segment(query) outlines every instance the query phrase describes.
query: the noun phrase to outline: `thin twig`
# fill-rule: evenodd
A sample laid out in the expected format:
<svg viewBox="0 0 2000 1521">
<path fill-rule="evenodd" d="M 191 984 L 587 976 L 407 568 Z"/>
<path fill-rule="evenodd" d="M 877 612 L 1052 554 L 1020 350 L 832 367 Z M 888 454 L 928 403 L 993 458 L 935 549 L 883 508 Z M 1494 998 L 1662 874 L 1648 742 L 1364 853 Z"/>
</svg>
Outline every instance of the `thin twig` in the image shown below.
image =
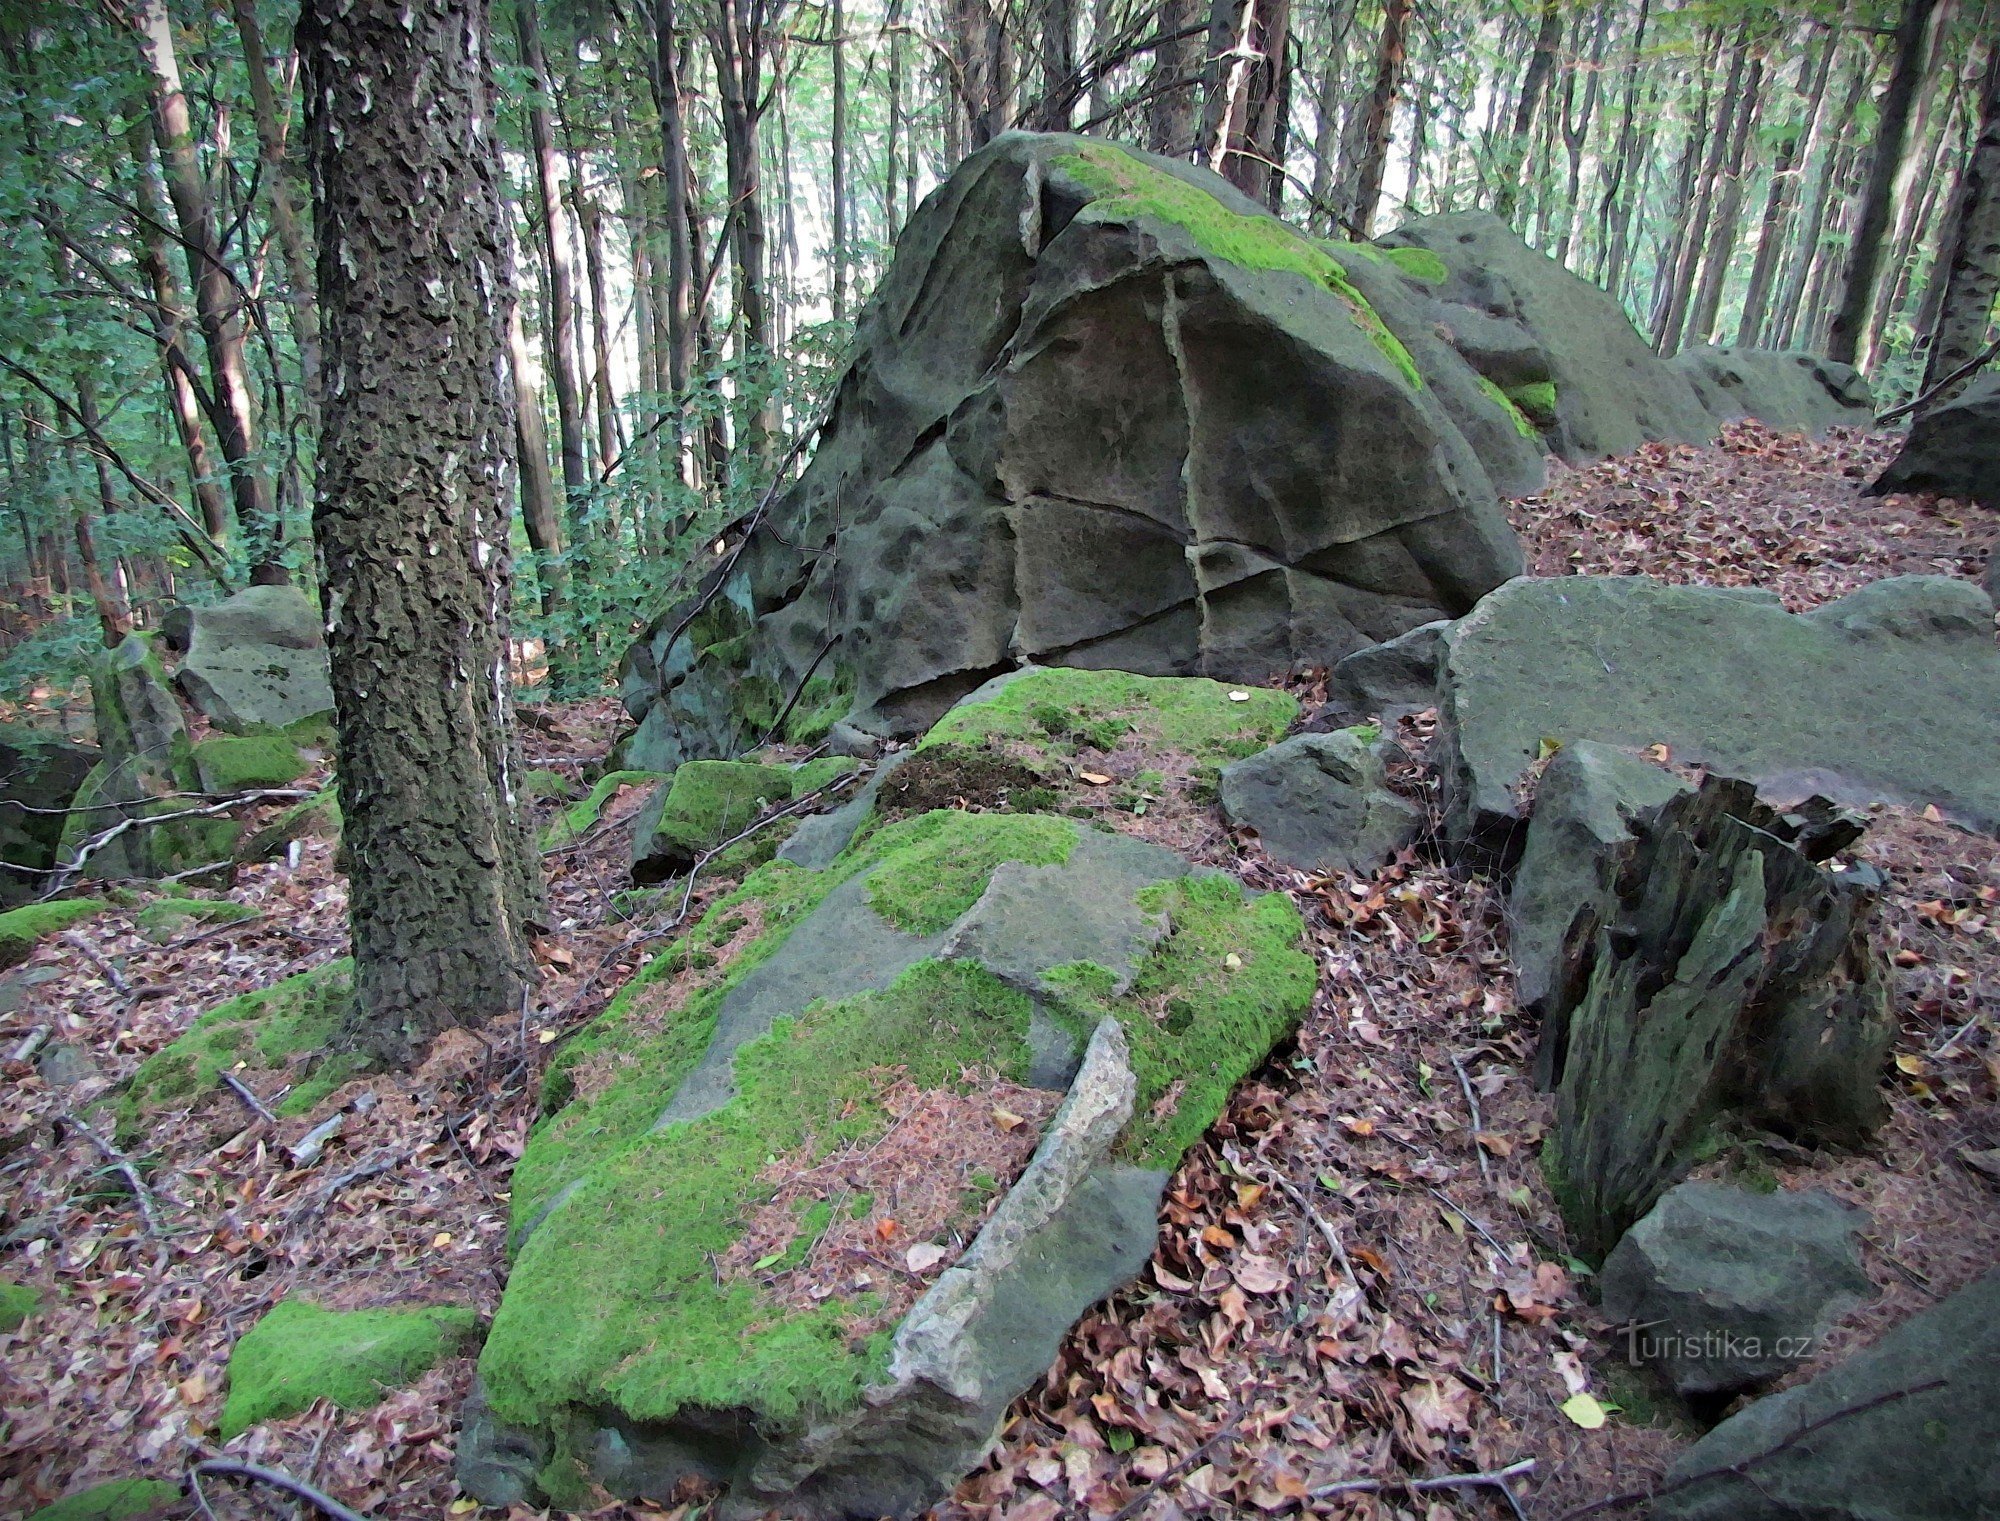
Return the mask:
<svg viewBox="0 0 2000 1521">
<path fill-rule="evenodd" d="M 260 912 L 253 915 L 206 929 L 198 933 L 159 946 L 139 949 L 130 954 L 141 957 L 160 955 L 190 948 L 208 941 L 261 922 L 269 917 L 266 913 Z"/>
<path fill-rule="evenodd" d="M 231 1072 L 225 1070 L 220 1075 L 222 1080 L 256 1117 L 274 1125 L 278 1122 L 277 1117 L 252 1090 Z"/>
<path fill-rule="evenodd" d="M 2000 339 L 1996 341 L 1910 401 L 1877 416 L 1874 425 L 1880 427 L 1922 408 L 1933 399 L 1941 395 L 1972 375 L 2000 355 Z"/>
<path fill-rule="evenodd" d="M 1479 1220 L 1439 1189 L 1427 1186 L 1426 1191 L 1461 1217 L 1504 1259 L 1508 1256 L 1507 1249 Z"/>
<path fill-rule="evenodd" d="M 148 1233 L 156 1239 L 163 1239 L 164 1232 L 153 1195 L 130 1158 L 118 1150 L 91 1127 L 72 1113 L 65 1111 L 60 1118 L 88 1141 L 125 1180 L 137 1204 Z"/>
<path fill-rule="evenodd" d="M 1430 1492 L 1473 1487 L 1490 1487 L 1506 1489 L 1508 1479 L 1523 1475 L 1535 1469 L 1538 1461 L 1532 1457 L 1522 1459 L 1497 1470 L 1467 1474 L 1458 1474 L 1416 1479 L 1405 1477 L 1345 1480 L 1315 1487 L 1308 1492 L 1310 1499 L 1322 1499 L 1341 1494 L 1372 1493 L 1397 1489 L 1413 1492 Z"/>
<path fill-rule="evenodd" d="M 1110 1521 L 1131 1521 L 1152 1498 L 1177 1483 L 1179 1479 L 1205 1459 L 1210 1452 L 1235 1433 L 1248 1409 L 1248 1400 L 1240 1400 L 1233 1405 L 1223 1424 L 1212 1434 L 1136 1495 L 1112 1517 Z"/>
<path fill-rule="evenodd" d="M 394 1152 L 385 1152 L 353 1169 L 334 1178 L 322 1187 L 311 1203 L 301 1210 L 303 1218 L 310 1220 L 324 1213 L 335 1197 L 349 1186 L 393 1171 L 402 1161 L 401 1155 Z"/>
<path fill-rule="evenodd" d="M 62 943 L 76 951 L 93 965 L 106 979 L 120 996 L 130 998 L 133 989 L 120 972 L 74 931 L 67 931 L 60 936 Z"/>
<path fill-rule="evenodd" d="M 1470 1114 L 1473 1150 L 1478 1163 L 1482 1181 L 1491 1185 L 1489 1162 L 1480 1136 L 1484 1129 L 1480 1109 L 1466 1070 L 1455 1051 L 1449 1054 Z"/>
<path fill-rule="evenodd" d="M 312 790 L 290 789 L 260 789 L 205 806 L 158 814 L 130 816 L 82 842 L 73 858 L 55 869 L 49 886 L 42 895 L 43 902 L 53 897 L 75 877 L 86 861 L 122 834 L 139 827 L 148 827 L 193 817 L 216 816 L 257 802 L 277 800 L 296 801 L 315 795 Z"/>
<path fill-rule="evenodd" d="M 1274 1173 L 1269 1179 L 1296 1204 L 1319 1231 L 1349 1283 L 1359 1292 L 1360 1288 L 1357 1276 L 1337 1231 L 1316 1209 L 1302 1191 L 1295 1187 L 1286 1179 Z"/>
<path fill-rule="evenodd" d="M 12 1054 L 11 1060 L 18 1062 L 28 1062 L 44 1043 L 50 1038 L 52 1031 L 50 1026 L 44 1025 L 31 1030 Z"/>
<path fill-rule="evenodd" d="M 188 1472 L 188 1479 L 197 1497 L 201 1496 L 200 1478 L 206 1475 L 237 1478 L 270 1485 L 312 1505 L 335 1521 L 368 1521 L 367 1517 L 339 1503 L 319 1490 L 283 1471 L 228 1459 L 210 1459 L 195 1464 Z"/>
</svg>

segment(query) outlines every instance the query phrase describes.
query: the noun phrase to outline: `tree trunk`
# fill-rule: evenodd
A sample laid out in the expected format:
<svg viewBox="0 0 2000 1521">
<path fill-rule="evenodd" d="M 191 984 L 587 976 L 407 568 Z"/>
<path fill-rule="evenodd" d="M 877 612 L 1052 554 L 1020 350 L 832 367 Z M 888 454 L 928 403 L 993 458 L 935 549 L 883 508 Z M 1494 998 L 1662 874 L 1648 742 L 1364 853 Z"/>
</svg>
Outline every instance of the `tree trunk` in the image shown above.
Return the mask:
<svg viewBox="0 0 2000 1521">
<path fill-rule="evenodd" d="M 1688 325 L 1688 334 L 1700 344 L 1715 341 L 1722 294 L 1738 239 L 1749 139 L 1760 114 L 1762 99 L 1763 59 L 1753 58 L 1744 97 L 1740 102 L 1704 266 Z"/>
<path fill-rule="evenodd" d="M 1394 113 L 1405 60 L 1405 32 L 1409 11 L 1409 0 L 1384 0 L 1382 29 L 1378 42 L 1373 86 L 1361 117 L 1355 178 L 1344 216 L 1355 237 L 1369 238 L 1373 220 L 1379 202 Z"/>
<path fill-rule="evenodd" d="M 1207 108 L 1204 153 L 1209 166 L 1254 199 L 1268 202 L 1277 159 L 1277 135 L 1289 26 L 1289 0 L 1241 0 L 1230 21 L 1232 35 L 1228 56 L 1223 60 L 1218 89 Z"/>
<path fill-rule="evenodd" d="M 777 21 L 782 2 L 767 8 L 766 0 L 717 0 L 708 33 L 717 79 L 729 201 L 732 263 L 736 282 L 740 360 L 761 359 L 775 352 L 766 287 L 768 240 L 761 190 L 760 116 L 763 109 L 762 69 L 766 30 Z M 778 425 L 774 404 L 766 399 L 745 422 L 752 453 L 767 463 L 774 463 Z"/>
<path fill-rule="evenodd" d="M 914 206 L 898 209 L 901 143 L 904 133 L 905 85 L 906 72 L 904 27 L 902 23 L 903 0 L 890 0 L 885 25 L 888 31 L 888 94 L 884 157 L 883 197 L 885 212 L 885 241 L 892 246 L 899 234 L 904 219 Z"/>
<path fill-rule="evenodd" d="M 1631 218 L 1637 187 L 1630 184 L 1639 174 L 1637 109 L 1641 85 L 1640 62 L 1648 19 L 1649 0 L 1641 0 L 1627 61 L 1619 131 L 1610 175 L 1607 179 L 1599 202 L 1599 248 L 1598 282 L 1616 296 L 1622 286 L 1629 245 Z"/>
<path fill-rule="evenodd" d="M 830 0 L 832 67 L 831 174 L 832 209 L 831 250 L 832 273 L 831 308 L 835 321 L 845 320 L 847 301 L 847 247 L 850 236 L 850 216 L 846 166 L 847 150 L 847 74 L 844 41 L 845 12 L 842 0 Z"/>
<path fill-rule="evenodd" d="M 1839 111 L 1831 120 L 1831 132 L 1826 138 L 1809 140 L 1803 161 L 1809 166 L 1808 185 L 1802 193 L 1805 210 L 1791 267 L 1766 337 L 1771 346 L 1782 349 L 1810 341 L 1801 337 L 1801 317 L 1810 275 L 1821 253 L 1821 244 L 1837 179 L 1836 169 L 1868 78 L 1868 60 L 1865 55 L 1857 60 Z"/>
<path fill-rule="evenodd" d="M 281 547 L 264 474 L 256 459 L 256 432 L 244 350 L 243 316 L 237 286 L 225 264 L 209 193 L 196 156 L 191 118 L 173 46 L 172 25 L 163 0 L 139 0 L 133 14 L 148 75 L 153 126 L 189 272 L 210 371 L 210 389 L 215 400 L 219 445 L 228 474 L 237 521 L 251 561 L 253 583 L 282 584 L 288 579 L 278 559 Z"/>
<path fill-rule="evenodd" d="M 567 512 L 573 526 L 591 491 L 591 478 L 586 455 L 582 400 L 575 362 L 574 281 L 567 244 L 549 106 L 550 86 L 533 0 L 514 6 L 521 60 L 534 94 L 526 107 L 542 228 L 544 263 L 548 285 L 544 348 L 556 401 L 559 454 Z"/>
<path fill-rule="evenodd" d="M 1895 56 L 1874 138 L 1868 173 L 1862 191 L 1838 302 L 1828 333 L 1828 357 L 1847 363 L 1855 362 L 1872 307 L 1891 208 L 1890 197 L 1901 164 L 1912 108 L 1922 76 L 1928 25 L 1938 0 L 1907 0 L 1897 31 Z"/>
<path fill-rule="evenodd" d="M 1963 171 L 1955 234 L 1941 249 L 1931 279 L 1942 287 L 1921 390 L 1928 390 L 1985 348 L 1996 297 L 2000 292 L 2000 41 L 1988 43 L 1987 61 L 1980 86 L 1978 135 Z"/>
<path fill-rule="evenodd" d="M 1538 107 L 1554 66 L 1560 42 L 1562 21 L 1556 0 L 1543 0 L 1536 40 L 1513 119 L 1506 150 L 1498 156 L 1498 178 L 1494 207 L 1496 214 L 1511 222 L 1517 208 L 1521 183 L 1521 171 Z"/>
<path fill-rule="evenodd" d="M 1819 47 L 1808 46 L 1801 60 L 1796 92 L 1804 106 L 1803 116 L 1779 140 L 1761 221 L 1757 251 L 1744 301 L 1736 339 L 1738 346 L 1755 347 L 1763 341 L 1768 306 L 1788 219 L 1794 205 L 1801 146 L 1814 139 L 1835 50 L 1835 41 L 1830 34 Z"/>
<path fill-rule="evenodd" d="M 507 659 L 509 484 L 515 414 L 508 386 L 506 311 L 512 306 L 484 0 L 306 0 L 299 26 L 319 250 L 318 286 L 327 372 L 315 514 L 337 726 L 356 977 L 344 1039 L 388 1063 L 407 1064 L 439 1029 L 516 1011 L 534 973 L 527 935 L 543 915 L 539 864 L 527 826 Z"/>
<path fill-rule="evenodd" d="M 510 303 L 507 321 L 509 370 L 513 383 L 520 507 L 526 536 L 535 556 L 543 617 L 553 619 L 563 607 L 566 594 L 564 570 L 560 560 L 563 548 L 561 521 L 549 460 L 546 424 L 517 300 Z M 552 629 L 548 637 L 552 653 L 558 635 Z"/>
<path fill-rule="evenodd" d="M 1037 130 L 1063 132 L 1071 130 L 1075 91 L 1077 17 L 1075 0 L 1038 0 L 1041 15 L 1040 44 L 1041 95 L 1035 118 Z"/>
<path fill-rule="evenodd" d="M 1924 85 L 1915 92 L 1906 134 L 1906 149 L 1892 185 L 1889 203 L 1894 216 L 1887 237 L 1889 254 L 1877 278 L 1877 293 L 1862 346 L 1861 368 L 1873 373 L 1878 363 L 1888 321 L 1907 293 L 1915 245 L 1934 207 L 1933 185 L 1950 137 L 1950 124 L 1957 110 L 1961 81 L 1946 61 L 1947 44 L 1952 28 L 1953 0 L 1939 0 L 1930 27 L 1930 42 L 1919 72 Z M 1933 139 L 1929 129 L 1935 107 L 1938 129 Z M 1949 90 L 1936 88 L 1936 80 L 1950 77 Z"/>
<path fill-rule="evenodd" d="M 1199 0 L 1160 0 L 1159 30 L 1167 39 L 1154 53 L 1147 88 L 1145 139 L 1148 149 L 1169 157 L 1186 158 L 1194 149 L 1200 100 L 1198 75 L 1201 67 L 1203 48 L 1201 36 L 1178 36 L 1196 26 L 1202 13 Z"/>
<path fill-rule="evenodd" d="M 318 326 L 310 251 L 293 202 L 285 149 L 287 118 L 272 86 L 264 43 L 253 0 L 232 0 L 232 9 L 243 51 L 259 149 L 262 185 L 269 200 L 271 218 L 284 261 L 294 336 L 298 344 L 306 394 L 316 405 L 318 394 Z"/>
<path fill-rule="evenodd" d="M 1656 350 L 1669 356 L 1679 349 L 1700 263 L 1705 249 L 1738 112 L 1747 110 L 1742 91 L 1748 43 L 1741 35 L 1732 52 L 1729 72 L 1708 140 L 1706 157 L 1701 168 L 1688 228 L 1682 241 L 1664 317 L 1656 337 Z"/>
<path fill-rule="evenodd" d="M 1353 19 L 1353 0 L 1339 0 L 1329 18 L 1331 33 L 1324 51 L 1315 102 L 1316 128 L 1313 153 L 1314 169 L 1310 193 L 1312 200 L 1308 224 L 1313 232 L 1328 236 L 1336 230 L 1333 201 L 1338 171 L 1338 159 L 1341 136 L 1340 88 L 1345 59 L 1347 33 Z"/>
</svg>

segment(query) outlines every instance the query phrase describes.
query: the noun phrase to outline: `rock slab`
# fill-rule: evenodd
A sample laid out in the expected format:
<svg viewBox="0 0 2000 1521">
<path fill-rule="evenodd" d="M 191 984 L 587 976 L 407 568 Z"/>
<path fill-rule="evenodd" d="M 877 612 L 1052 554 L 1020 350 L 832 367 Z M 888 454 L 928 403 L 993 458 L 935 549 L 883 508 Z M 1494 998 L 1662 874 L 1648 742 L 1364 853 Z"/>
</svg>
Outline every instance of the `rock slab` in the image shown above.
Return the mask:
<svg viewBox="0 0 2000 1521">
<path fill-rule="evenodd" d="M 1418 836 L 1423 818 L 1421 809 L 1388 789 L 1383 761 L 1371 748 L 1376 736 L 1365 729 L 1296 735 L 1257 755 L 1223 767 L 1218 787 L 1223 815 L 1232 826 L 1254 830 L 1268 855 L 1281 864 L 1316 873 L 1343 871 L 1364 875 L 1373 873 Z"/>
<path fill-rule="evenodd" d="M 1901 451 L 1870 488 L 1871 493 L 1934 492 L 2000 510 L 2000 381 L 2000 372 L 1989 371 L 1974 378 L 1954 398 L 1917 416 Z"/>
<path fill-rule="evenodd" d="M 1688 1182 L 1671 1189 L 1624 1237 L 1604 1263 L 1600 1279 L 1605 1315 L 1627 1326 L 1627 1351 L 1648 1361 L 1682 1397 L 1728 1395 L 1766 1385 L 1817 1353 L 1820 1338 L 1833 1321 L 1877 1292 L 1860 1262 L 1856 1238 L 1868 1217 L 1820 1191 L 1761 1193 L 1714 1183 Z"/>
<path fill-rule="evenodd" d="M 251 586 L 212 606 L 176 606 L 163 621 L 162 633 L 170 646 L 185 652 L 173 680 L 183 696 L 217 728 L 235 734 L 331 718 L 334 708 L 319 610 L 303 593 L 291 586 Z"/>
</svg>

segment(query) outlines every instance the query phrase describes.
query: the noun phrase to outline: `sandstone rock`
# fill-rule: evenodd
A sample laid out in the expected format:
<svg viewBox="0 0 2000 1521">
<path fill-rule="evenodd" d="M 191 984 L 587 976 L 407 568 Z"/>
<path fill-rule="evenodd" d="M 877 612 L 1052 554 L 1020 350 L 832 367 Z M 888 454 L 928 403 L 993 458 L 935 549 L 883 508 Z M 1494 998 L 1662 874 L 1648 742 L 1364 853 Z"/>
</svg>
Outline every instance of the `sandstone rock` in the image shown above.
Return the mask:
<svg viewBox="0 0 2000 1521">
<path fill-rule="evenodd" d="M 1540 452 L 1424 321 L 1426 287 L 1379 249 L 1319 244 L 1288 228 L 1209 173 L 1084 138 L 1009 134 L 967 160 L 914 216 L 857 334 L 856 355 L 806 475 L 715 574 L 714 598 L 697 617 L 684 605 L 662 617 L 626 658 L 623 695 L 639 725 L 625 763 L 664 765 L 688 755 L 732 755 L 758 739 L 798 688 L 789 737 L 813 738 L 844 717 L 855 734 L 912 735 L 991 674 L 1027 662 L 1246 679 L 1338 657 L 1464 608 L 1521 564 L 1485 460 L 1517 482 L 1532 476 Z M 800 687 L 831 636 L 838 645 Z"/>
<path fill-rule="evenodd" d="M 1835 1320 L 1876 1292 L 1860 1261 L 1855 1235 L 1867 1225 L 1866 1215 L 1819 1191 L 1761 1193 L 1712 1183 L 1692 1182 L 1673 1187 L 1622 1239 L 1604 1263 L 1600 1277 L 1605 1315 L 1627 1326 L 1628 1350 L 1646 1361 L 1682 1396 L 1730 1395 L 1768 1384 L 1816 1354 L 1820 1338 Z"/>
<path fill-rule="evenodd" d="M 0 909 L 28 900 L 40 892 L 40 874 L 53 866 L 64 823 L 63 814 L 99 758 L 95 751 L 21 724 L 0 724 Z M 9 866 L 23 868 L 18 873 L 5 870 Z"/>
<path fill-rule="evenodd" d="M 1821 435 L 1834 426 L 1872 428 L 1875 405 L 1870 387 L 1853 366 L 1805 353 L 1734 348 L 1727 346 L 1699 346 L 1677 353 L 1668 363 L 1687 378 L 1711 415 L 1724 422 L 1750 418 L 1777 430 Z"/>
<path fill-rule="evenodd" d="M 586 1477 L 621 1495 L 667 1496 L 690 1473 L 724 1485 L 724 1515 L 916 1516 L 975 1464 L 1013 1399 L 1044 1372 L 1064 1332 L 1088 1306 L 1136 1274 L 1151 1252 L 1165 1171 L 1216 1115 L 1230 1088 L 1303 1013 L 1315 982 L 1295 909 L 1280 894 L 1248 899 L 1234 879 L 1198 871 L 1167 849 L 1049 815 L 941 811 L 881 823 L 820 871 L 774 860 L 639 975 L 552 1064 L 550 1106 L 514 1176 L 516 1261 L 481 1362 L 479 1401 L 467 1410 L 458 1471 L 467 1491 L 492 1504 L 575 1500 Z M 877 1256 L 901 1262 L 906 1244 L 883 1201 L 842 1182 L 896 1125 L 885 1107 L 978 1092 L 985 1072 L 1021 1086 L 1020 1108 L 1047 1118 L 1031 1157 L 984 1218 L 977 1187 L 962 1197 L 897 1312 L 871 1310 L 883 1272 L 823 1240 L 859 1230 Z M 752 1262 L 740 1240 L 753 1210 L 796 1187 L 796 1233 Z M 958 731 L 1007 721 L 1032 683 L 959 711 Z M 1026 1124 L 980 1101 L 959 1127 Z M 709 948 L 734 944 L 733 958 L 703 971 Z M 932 1139 L 965 1155 L 959 1130 Z"/>
<path fill-rule="evenodd" d="M 1913 1317 L 1872 1346 L 1809 1382 L 1757 1401 L 1716 1427 L 1674 1462 L 1650 1514 L 1657 1521 L 1951 1521 L 2000 1514 L 2000 1271 L 1991 1273 Z"/>
<path fill-rule="evenodd" d="M 1902 450 L 1869 489 L 1873 495 L 1897 492 L 1935 492 L 2000 510 L 2000 410 L 2000 372 L 1988 371 L 1973 378 L 1955 397 L 1916 416 Z"/>
<path fill-rule="evenodd" d="M 1483 211 L 1462 211 L 1411 220 L 1382 240 L 1384 244 L 1424 248 L 1441 260 L 1449 276 L 1435 291 L 1434 318 L 1472 364 L 1536 420 L 1553 451 L 1574 462 L 1627 452 L 1648 441 L 1707 442 L 1718 426 L 1685 374 L 1660 361 L 1615 299 L 1525 243 L 1500 218 Z"/>
<path fill-rule="evenodd" d="M 770 805 L 791 799 L 794 780 L 789 768 L 748 762 L 694 761 L 677 768 L 670 780 L 659 783 L 635 819 L 631 863 L 632 880 L 642 884 L 659 882 L 686 873 L 701 855 L 725 843 L 751 825 Z"/>
<path fill-rule="evenodd" d="M 1511 581 L 1446 630 L 1440 677 L 1441 767 L 1446 836 L 1458 846 L 1511 859 L 1519 850 L 1519 785 L 1549 739 L 1565 745 L 1584 738 L 1636 749 L 1664 742 L 1674 759 L 1752 781 L 1779 804 L 1814 793 L 1854 806 L 1884 800 L 1938 809 L 1975 829 L 2000 830 L 2000 773 L 1987 758 L 2000 751 L 2000 666 L 1989 599 L 1971 583 L 1937 576 L 1883 580 L 1805 615 L 1787 614 L 1769 594 L 1661 584 L 1646 578 L 1568 577 Z"/>
<path fill-rule="evenodd" d="M 1712 778 L 1632 818 L 1629 839 L 1603 846 L 1607 863 L 1572 875 L 1583 894 L 1563 943 L 1568 965 L 1544 997 L 1539 1067 L 1556 1088 L 1556 1126 L 1543 1151 L 1543 1166 L 1580 1253 L 1600 1257 L 1693 1164 L 1720 1119 L 1773 1129 L 1805 1142 L 1858 1143 L 1886 1113 L 1879 1086 L 1895 1029 L 1885 960 L 1871 933 L 1881 874 L 1860 863 L 1838 873 L 1822 870 L 1785 839 L 1789 826 L 1743 782 Z"/>
<path fill-rule="evenodd" d="M 183 696 L 218 728 L 234 734 L 331 718 L 333 706 L 319 611 L 303 593 L 290 586 L 251 586 L 212 606 L 174 608 L 162 625 L 169 645 L 185 652 L 173 680 Z"/>
<path fill-rule="evenodd" d="M 1388 720 L 1436 705 L 1437 660 L 1447 622 L 1440 620 L 1420 626 L 1396 638 L 1347 655 L 1332 670 L 1328 696 L 1329 704 L 1348 717 Z"/>
<path fill-rule="evenodd" d="M 1383 762 L 1370 750 L 1374 736 L 1354 729 L 1299 735 L 1222 770 L 1219 789 L 1222 810 L 1230 825 L 1255 830 L 1267 854 L 1282 864 L 1313 872 L 1345 871 L 1363 875 L 1373 873 L 1414 839 L 1422 827 L 1423 811 L 1388 789 Z"/>
</svg>

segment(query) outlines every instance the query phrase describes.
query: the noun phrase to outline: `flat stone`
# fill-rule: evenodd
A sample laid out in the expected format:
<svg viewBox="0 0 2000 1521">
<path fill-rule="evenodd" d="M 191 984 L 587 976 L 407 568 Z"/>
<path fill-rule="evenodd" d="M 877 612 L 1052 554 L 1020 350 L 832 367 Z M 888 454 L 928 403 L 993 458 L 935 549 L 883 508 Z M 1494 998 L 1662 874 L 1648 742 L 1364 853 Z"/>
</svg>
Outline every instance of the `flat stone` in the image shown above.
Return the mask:
<svg viewBox="0 0 2000 1521">
<path fill-rule="evenodd" d="M 1365 875 L 1378 869 L 1419 834 L 1424 816 L 1419 808 L 1387 789 L 1384 764 L 1371 750 L 1372 741 L 1351 729 L 1321 734 L 1300 734 L 1256 755 L 1222 768 L 1219 789 L 1223 814 L 1232 826 L 1255 830 L 1268 856 L 1282 864 L 1311 872 L 1347 871 Z"/>
<path fill-rule="evenodd" d="M 2000 509 L 2000 450 L 1994 446 L 2000 434 L 2000 374 L 1990 370 L 1973 378 L 1951 399 L 1924 412 L 1914 420 L 1903 448 L 1868 490 L 1875 495 L 1903 492 L 1932 492 Z"/>
<path fill-rule="evenodd" d="M 331 717 L 334 707 L 318 608 L 298 589 L 288 586 L 251 586 L 212 606 L 175 608 L 165 625 L 168 641 L 186 652 L 173 678 L 188 703 L 224 732 L 243 733 Z"/>
</svg>

